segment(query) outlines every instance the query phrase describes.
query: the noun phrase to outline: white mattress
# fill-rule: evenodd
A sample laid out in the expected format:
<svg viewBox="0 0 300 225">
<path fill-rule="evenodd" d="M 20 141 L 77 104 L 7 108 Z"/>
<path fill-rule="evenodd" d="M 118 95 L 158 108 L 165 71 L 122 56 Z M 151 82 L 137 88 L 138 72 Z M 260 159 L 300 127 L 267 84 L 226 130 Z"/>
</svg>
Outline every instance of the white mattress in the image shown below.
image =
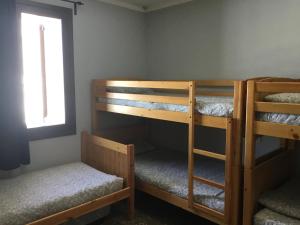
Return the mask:
<svg viewBox="0 0 300 225">
<path fill-rule="evenodd" d="M 267 122 L 279 123 L 298 126 L 300 125 L 300 115 L 290 114 L 272 113 L 259 113 L 259 120 Z"/>
<path fill-rule="evenodd" d="M 22 225 L 70 208 L 122 189 L 123 185 L 123 179 L 118 177 L 106 174 L 92 168 L 84 163 L 78 162 L 30 173 L 11 179 L 0 180 L 0 225 Z"/>
<path fill-rule="evenodd" d="M 211 97 L 197 96 L 196 99 L 196 109 L 200 114 L 212 116 L 225 117 L 232 117 L 234 108 L 233 105 L 233 97 Z M 164 110 L 178 112 L 188 112 L 188 106 L 184 105 L 169 104 L 163 103 L 159 103 L 139 101 L 130 100 L 116 99 L 98 98 L 98 102 L 108 104 L 127 106 L 142 108 L 154 110 Z M 166 95 L 161 93 L 157 93 L 154 95 Z M 178 96 L 177 94 L 173 96 Z"/>
<path fill-rule="evenodd" d="M 187 153 L 174 151 L 158 150 L 139 154 L 136 156 L 135 167 L 135 174 L 137 179 L 146 182 L 175 195 L 187 199 L 188 191 L 188 166 Z M 218 211 L 223 212 L 224 210 L 224 191 L 210 186 L 195 182 L 195 190 L 194 188 L 195 201 Z M 201 158 L 195 165 L 195 174 L 220 183 L 224 183 L 224 163 L 220 161 L 206 158 Z"/>
<path fill-rule="evenodd" d="M 263 209 L 256 214 L 254 218 L 254 225 L 300 225 L 300 220 L 277 213 L 271 210 L 264 208 L 266 209 Z"/>
<path fill-rule="evenodd" d="M 279 123 L 287 124 L 292 125 L 296 125 L 296 126 L 300 125 L 300 115 L 293 114 L 273 113 L 260 113 L 259 116 L 260 120 L 268 122 Z M 287 103 L 300 104 L 300 93 L 278 93 L 274 94 L 268 95 L 264 97 L 264 100 L 268 102 Z"/>
</svg>

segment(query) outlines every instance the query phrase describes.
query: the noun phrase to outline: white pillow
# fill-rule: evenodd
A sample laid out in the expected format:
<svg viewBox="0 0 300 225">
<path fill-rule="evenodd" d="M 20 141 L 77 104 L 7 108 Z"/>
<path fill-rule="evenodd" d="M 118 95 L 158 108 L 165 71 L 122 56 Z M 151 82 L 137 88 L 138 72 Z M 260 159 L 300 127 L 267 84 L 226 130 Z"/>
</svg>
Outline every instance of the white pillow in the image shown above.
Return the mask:
<svg viewBox="0 0 300 225">
<path fill-rule="evenodd" d="M 274 94 L 268 95 L 264 97 L 264 100 L 270 102 L 290 103 L 296 103 L 300 104 L 300 93 L 277 93 L 279 94 Z"/>
</svg>

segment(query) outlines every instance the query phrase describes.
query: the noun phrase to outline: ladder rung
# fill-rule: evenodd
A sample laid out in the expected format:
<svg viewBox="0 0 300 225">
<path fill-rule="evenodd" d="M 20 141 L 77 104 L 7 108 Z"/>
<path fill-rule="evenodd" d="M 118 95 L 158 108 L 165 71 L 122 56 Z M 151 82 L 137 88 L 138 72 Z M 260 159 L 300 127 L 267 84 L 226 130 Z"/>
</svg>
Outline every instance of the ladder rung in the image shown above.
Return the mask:
<svg viewBox="0 0 300 225">
<path fill-rule="evenodd" d="M 216 159 L 225 161 L 226 160 L 226 156 L 222 154 L 215 153 L 204 150 L 199 149 L 195 149 L 194 148 L 193 153 L 204 156 Z"/>
<path fill-rule="evenodd" d="M 213 181 L 197 176 L 193 176 L 193 179 L 197 181 L 205 184 L 211 186 L 215 187 L 219 189 L 225 190 L 225 185 L 217 182 Z"/>
</svg>

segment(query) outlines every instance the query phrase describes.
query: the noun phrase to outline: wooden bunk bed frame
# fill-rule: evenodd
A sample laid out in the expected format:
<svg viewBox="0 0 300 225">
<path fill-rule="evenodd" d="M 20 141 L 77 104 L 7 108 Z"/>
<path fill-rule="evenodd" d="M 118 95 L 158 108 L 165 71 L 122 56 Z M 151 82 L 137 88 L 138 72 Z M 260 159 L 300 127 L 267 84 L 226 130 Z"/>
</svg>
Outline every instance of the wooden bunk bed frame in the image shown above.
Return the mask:
<svg viewBox="0 0 300 225">
<path fill-rule="evenodd" d="M 58 213 L 49 216 L 33 222 L 26 225 L 57 225 L 74 219 L 94 211 L 125 199 L 128 199 L 128 208 L 129 218 L 132 218 L 134 214 L 134 145 L 125 145 L 106 139 L 90 135 L 86 132 L 82 132 L 81 139 L 81 160 L 86 164 L 100 171 L 120 177 L 124 179 L 124 185 L 123 189 L 113 193 L 88 202 Z"/>
<path fill-rule="evenodd" d="M 252 225 L 254 216 L 257 209 L 257 200 L 262 193 L 268 190 L 276 187 L 290 177 L 293 172 L 294 158 L 295 140 L 300 140 L 300 126 L 289 125 L 287 124 L 267 122 L 256 120 L 256 113 L 275 113 L 300 114 L 300 104 L 290 103 L 279 103 L 263 101 L 263 97 L 268 94 L 283 93 L 300 93 L 300 80 L 295 80 L 284 78 L 267 78 L 259 81 L 247 81 L 246 133 L 245 155 L 244 162 L 244 195 L 243 218 L 243 225 Z M 266 155 L 259 158 L 255 158 L 255 145 L 256 135 L 276 137 L 281 139 L 281 144 L 280 148 Z"/>
<path fill-rule="evenodd" d="M 140 181 L 136 183 L 136 188 L 140 190 L 207 219 L 219 224 L 234 225 L 240 225 L 241 186 L 241 141 L 243 118 L 243 101 L 244 85 L 243 81 L 223 80 L 180 81 L 140 81 L 98 80 L 93 80 L 91 89 L 92 93 L 92 133 L 98 135 L 102 135 L 100 127 L 100 119 L 99 112 L 103 111 L 169 121 L 188 124 L 188 147 L 189 161 L 188 166 L 189 182 L 189 190 L 188 199 L 184 199 L 144 182 Z M 231 118 L 201 115 L 195 112 L 195 98 L 196 94 L 207 96 L 232 96 L 234 100 L 234 112 Z M 199 126 L 197 125 L 222 129 L 226 130 L 226 150 L 225 155 L 217 154 L 207 150 L 196 149 L 194 145 L 195 126 Z M 194 202 L 193 189 L 193 184 L 195 181 L 225 190 L 225 206 L 224 213 L 219 212 L 203 205 Z M 193 175 L 194 167 L 194 155 L 199 155 L 224 161 L 225 163 L 225 184 L 221 184 Z M 148 102 L 153 102 L 184 105 L 188 106 L 188 112 L 177 112 L 162 110 L 152 110 L 134 107 L 109 104 L 96 102 L 98 97 L 107 98 L 132 100 Z M 184 97 L 177 97 L 164 95 L 160 96 L 149 94 L 139 94 L 117 93 L 108 92 L 107 89 L 112 87 L 141 88 L 159 89 L 171 92 L 177 92 L 179 91 L 187 93 Z M 223 91 L 224 87 L 226 89 L 231 88 L 231 91 Z M 202 91 L 198 91 L 199 88 L 206 89 Z M 211 90 L 207 91 L 207 89 L 220 89 L 218 90 Z"/>
</svg>

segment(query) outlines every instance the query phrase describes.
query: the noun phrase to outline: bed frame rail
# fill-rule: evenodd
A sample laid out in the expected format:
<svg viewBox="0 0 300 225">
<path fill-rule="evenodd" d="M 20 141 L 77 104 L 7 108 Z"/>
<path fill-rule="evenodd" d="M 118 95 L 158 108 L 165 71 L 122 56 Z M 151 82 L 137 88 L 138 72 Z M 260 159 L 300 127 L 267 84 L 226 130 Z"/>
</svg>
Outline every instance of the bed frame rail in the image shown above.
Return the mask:
<svg viewBox="0 0 300 225">
<path fill-rule="evenodd" d="M 148 109 L 136 107 L 102 103 L 96 101 L 97 97 L 108 99 L 121 99 L 139 101 L 154 103 L 152 102 L 159 103 L 174 104 L 190 106 L 188 95 L 190 88 L 190 81 L 130 81 L 100 80 L 92 80 L 92 123 L 93 133 L 99 131 L 99 121 L 97 114 L 99 111 L 103 111 L 130 115 L 176 122 L 183 123 L 188 123 L 188 113 L 163 110 Z M 158 89 L 163 91 L 165 95 L 159 95 L 151 93 L 121 93 L 109 91 L 108 89 L 114 87 L 140 89 Z M 185 95 L 176 97 L 170 94 L 174 92 L 181 92 Z"/>
<path fill-rule="evenodd" d="M 286 78 L 268 78 L 259 81 L 251 80 L 247 82 L 247 101 L 246 124 L 246 138 L 244 171 L 244 206 L 243 225 L 252 225 L 254 213 L 255 213 L 258 199 L 261 193 L 277 186 L 292 175 L 294 146 L 292 142 L 296 140 L 300 140 L 300 126 L 260 121 L 256 119 L 257 113 L 277 113 L 300 114 L 300 104 L 290 103 L 279 103 L 267 102 L 263 100 L 264 96 L 274 93 L 300 93 L 300 81 Z M 255 157 L 255 143 L 256 135 L 261 135 L 281 138 L 283 141 L 282 149 L 276 150 L 268 155 L 268 156 L 257 159 Z"/>
<path fill-rule="evenodd" d="M 123 145 L 110 140 L 90 135 L 84 131 L 81 136 L 81 152 L 82 162 L 83 162 L 101 171 L 124 178 L 125 181 L 123 189 L 120 190 L 108 195 L 101 197 L 85 203 L 60 212 L 27 224 L 28 225 L 57 225 L 72 220 L 101 208 L 105 207 L 122 200 L 128 199 L 128 208 L 129 218 L 132 218 L 134 214 L 134 150 L 132 145 Z"/>
</svg>

